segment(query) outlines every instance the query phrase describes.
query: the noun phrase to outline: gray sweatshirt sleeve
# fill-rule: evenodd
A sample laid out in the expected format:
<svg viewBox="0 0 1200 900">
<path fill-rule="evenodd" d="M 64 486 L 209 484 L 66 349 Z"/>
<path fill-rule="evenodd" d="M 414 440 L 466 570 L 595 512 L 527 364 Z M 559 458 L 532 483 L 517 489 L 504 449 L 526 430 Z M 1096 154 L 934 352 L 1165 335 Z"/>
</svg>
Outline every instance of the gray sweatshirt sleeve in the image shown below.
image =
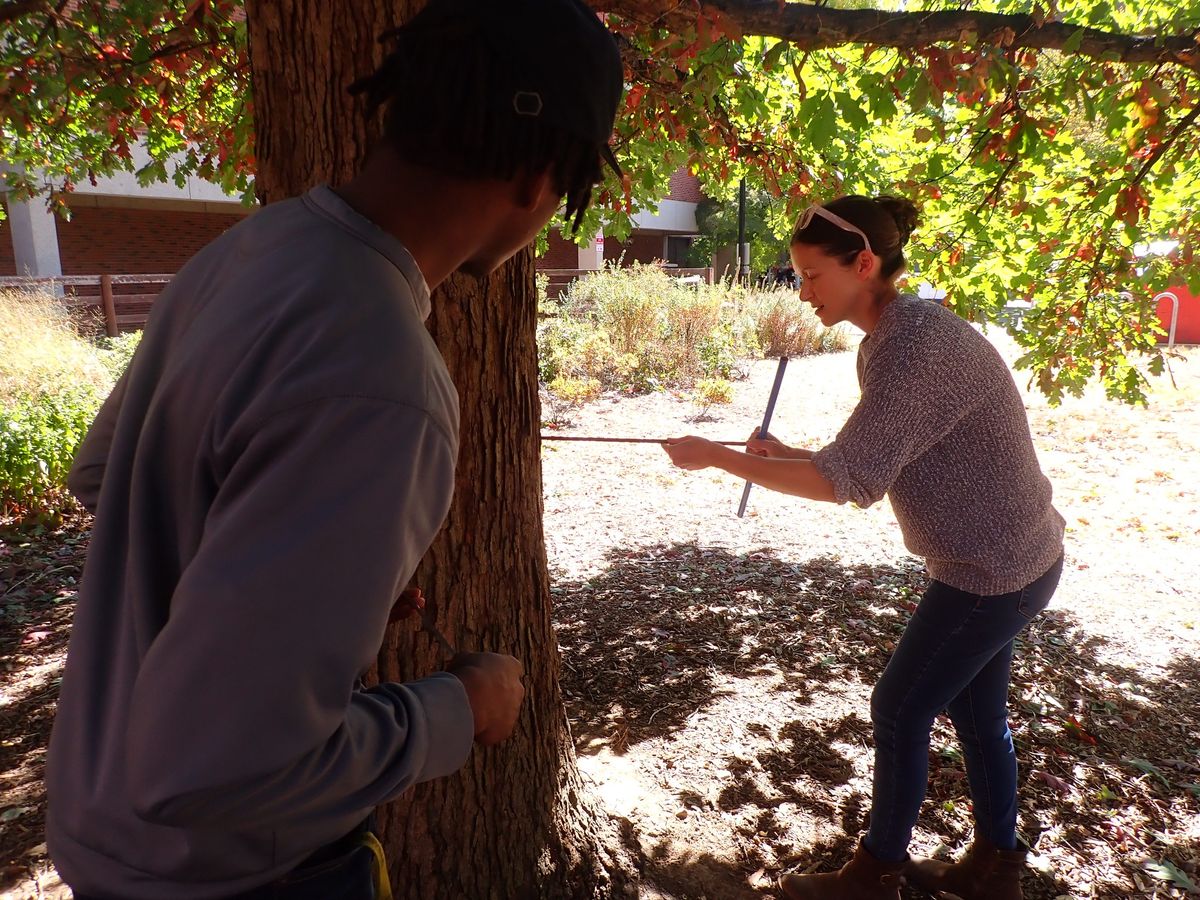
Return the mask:
<svg viewBox="0 0 1200 900">
<path fill-rule="evenodd" d="M 89 512 L 95 513 L 98 505 L 99 496 L 112 439 L 125 393 L 128 377 L 127 370 L 118 380 L 103 404 L 76 453 L 72 467 L 67 478 L 67 487 Z"/>
<path fill-rule="evenodd" d="M 464 688 L 456 677 L 443 672 L 410 684 L 384 684 L 367 691 L 355 690 L 357 676 L 376 658 L 392 604 L 445 519 L 451 497 L 455 451 L 449 436 L 423 411 L 380 400 L 332 397 L 278 414 L 256 429 L 223 476 L 197 553 L 186 567 L 170 602 L 169 621 L 150 646 L 133 689 L 127 743 L 134 809 L 147 820 L 175 826 L 264 826 L 298 816 L 335 817 L 366 811 L 418 782 L 453 773 L 465 762 L 473 742 L 473 718 Z"/>
<path fill-rule="evenodd" d="M 837 503 L 851 502 L 864 508 L 882 500 L 904 467 L 928 451 L 948 434 L 979 400 L 980 386 L 972 382 L 974 373 L 959 369 L 960 360 L 945 354 L 941 348 L 925 346 L 910 354 L 910 347 L 884 349 L 871 360 L 864 373 L 861 399 L 833 442 L 814 454 L 813 464 L 832 485 Z"/>
</svg>

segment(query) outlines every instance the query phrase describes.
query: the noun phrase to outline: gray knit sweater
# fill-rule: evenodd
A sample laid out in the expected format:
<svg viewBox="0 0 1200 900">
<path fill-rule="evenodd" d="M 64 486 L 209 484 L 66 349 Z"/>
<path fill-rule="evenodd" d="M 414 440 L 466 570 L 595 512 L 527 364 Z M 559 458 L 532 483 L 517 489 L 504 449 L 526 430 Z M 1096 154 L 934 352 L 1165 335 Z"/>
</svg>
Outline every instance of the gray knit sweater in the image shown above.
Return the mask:
<svg viewBox="0 0 1200 900">
<path fill-rule="evenodd" d="M 836 500 L 866 507 L 889 495 L 908 549 L 925 558 L 932 577 L 958 589 L 985 596 L 1017 591 L 1045 572 L 1061 554 L 1065 521 L 1051 504 L 1052 486 L 1039 467 L 1023 403 L 1007 366 L 993 346 L 960 317 L 937 304 L 904 294 L 885 308 L 874 331 L 863 340 L 856 362 L 863 397 L 833 443 L 818 451 L 812 461 L 834 487 Z"/>
</svg>

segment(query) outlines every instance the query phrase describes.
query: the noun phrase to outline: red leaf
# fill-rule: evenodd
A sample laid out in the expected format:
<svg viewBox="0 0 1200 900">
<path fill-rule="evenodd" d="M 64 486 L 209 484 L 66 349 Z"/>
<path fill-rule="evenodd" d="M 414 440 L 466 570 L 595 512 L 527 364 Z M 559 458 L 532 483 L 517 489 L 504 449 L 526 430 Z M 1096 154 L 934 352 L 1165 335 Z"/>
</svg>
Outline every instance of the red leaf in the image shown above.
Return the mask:
<svg viewBox="0 0 1200 900">
<path fill-rule="evenodd" d="M 1038 770 L 1033 773 L 1035 777 L 1047 785 L 1060 793 L 1065 795 L 1071 793 L 1071 787 L 1069 783 L 1055 775 L 1044 771 Z"/>
<path fill-rule="evenodd" d="M 1068 732 L 1078 739 L 1091 745 L 1098 745 L 1098 740 L 1087 732 L 1073 715 L 1064 720 L 1064 725 Z M 1069 357 L 1064 362 L 1064 366 L 1067 367 L 1074 361 Z"/>
</svg>

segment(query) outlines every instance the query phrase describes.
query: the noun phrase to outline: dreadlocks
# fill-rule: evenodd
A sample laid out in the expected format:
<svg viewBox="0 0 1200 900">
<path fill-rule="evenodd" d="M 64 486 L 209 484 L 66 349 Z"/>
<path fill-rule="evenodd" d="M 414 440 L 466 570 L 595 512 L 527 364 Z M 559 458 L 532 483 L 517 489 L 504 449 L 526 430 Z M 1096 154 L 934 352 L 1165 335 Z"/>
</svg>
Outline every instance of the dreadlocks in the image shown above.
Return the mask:
<svg viewBox="0 0 1200 900">
<path fill-rule="evenodd" d="M 590 203 L 593 185 L 601 180 L 600 146 L 554 127 L 535 116 L 518 115 L 511 103 L 495 102 L 496 92 L 489 85 L 500 67 L 510 65 L 490 50 L 472 23 L 468 21 L 453 25 L 396 29 L 380 39 L 394 45 L 377 70 L 349 86 L 351 94 L 364 94 L 370 115 L 384 107 L 384 137 L 405 161 L 458 177 L 512 178 L 522 171 L 539 172 L 549 170 L 556 190 L 566 198 L 565 216 L 575 233 Z"/>
</svg>

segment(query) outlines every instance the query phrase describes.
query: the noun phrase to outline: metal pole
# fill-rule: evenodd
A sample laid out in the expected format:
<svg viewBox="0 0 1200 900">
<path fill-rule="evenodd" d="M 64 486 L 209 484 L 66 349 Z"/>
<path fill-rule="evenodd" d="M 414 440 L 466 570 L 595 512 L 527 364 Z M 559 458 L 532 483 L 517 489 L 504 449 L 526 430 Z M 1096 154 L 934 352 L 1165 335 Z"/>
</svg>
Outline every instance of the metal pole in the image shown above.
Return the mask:
<svg viewBox="0 0 1200 900">
<path fill-rule="evenodd" d="M 761 426 L 758 433 L 760 437 L 766 435 L 768 431 L 788 361 L 788 357 L 784 356 L 780 358 L 777 370 Z M 744 516 L 753 483 L 747 479 L 742 495 L 737 514 L 739 518 Z"/>
<path fill-rule="evenodd" d="M 739 189 L 738 245 L 738 279 L 740 283 L 746 284 L 749 276 L 750 266 L 748 255 L 748 245 L 746 237 L 746 187 L 745 178 L 740 178 Z"/>
<path fill-rule="evenodd" d="M 1156 296 L 1153 301 L 1157 305 L 1163 298 L 1170 299 L 1173 305 L 1168 334 L 1167 348 L 1170 349 L 1174 348 L 1176 331 L 1180 302 L 1177 294 L 1171 291 L 1163 291 Z"/>
</svg>

